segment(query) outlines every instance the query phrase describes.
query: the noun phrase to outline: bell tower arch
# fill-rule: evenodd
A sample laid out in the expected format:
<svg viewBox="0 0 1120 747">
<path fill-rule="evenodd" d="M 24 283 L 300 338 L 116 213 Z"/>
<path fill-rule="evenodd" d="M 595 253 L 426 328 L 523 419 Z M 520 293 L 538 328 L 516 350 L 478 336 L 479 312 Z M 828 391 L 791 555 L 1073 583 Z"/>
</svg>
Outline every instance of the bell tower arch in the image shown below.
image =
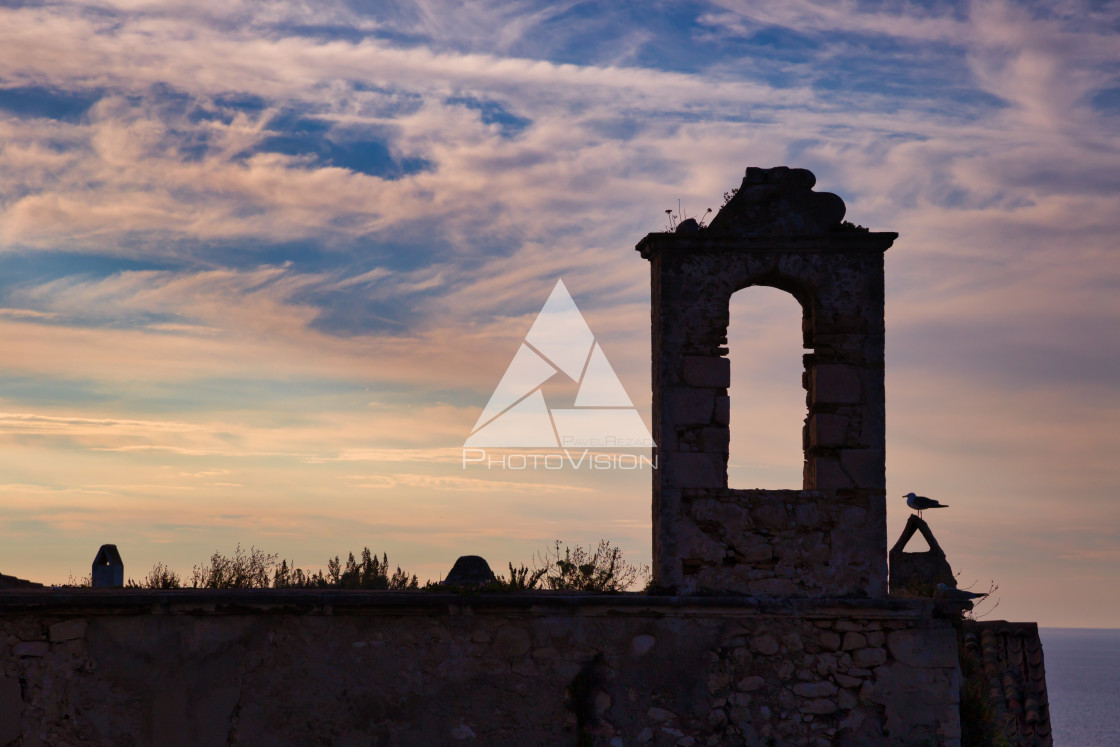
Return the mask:
<svg viewBox="0 0 1120 747">
<path fill-rule="evenodd" d="M 812 191 L 816 177 L 806 169 L 750 167 L 736 193 L 706 228 L 685 220 L 673 233 L 650 233 L 635 247 L 651 266 L 654 442 L 658 459 L 653 486 L 653 546 L 655 583 L 681 592 L 734 592 L 762 596 L 885 597 L 887 590 L 884 389 L 884 253 L 898 236 L 842 223 L 846 207 L 837 195 Z M 732 293 L 756 284 L 788 291 L 801 305 L 807 416 L 803 431 L 804 471 L 802 486 L 781 490 L 728 489 L 729 398 L 728 307 Z"/>
</svg>

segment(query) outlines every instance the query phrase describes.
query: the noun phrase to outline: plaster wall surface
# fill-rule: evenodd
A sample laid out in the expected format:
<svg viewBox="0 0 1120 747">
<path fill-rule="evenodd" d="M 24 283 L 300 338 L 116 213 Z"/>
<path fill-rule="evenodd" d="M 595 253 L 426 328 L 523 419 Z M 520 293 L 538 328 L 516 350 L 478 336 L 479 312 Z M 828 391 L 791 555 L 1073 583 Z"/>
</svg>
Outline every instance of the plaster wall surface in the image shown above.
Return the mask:
<svg viewBox="0 0 1120 747">
<path fill-rule="evenodd" d="M 0 592 L 0 745 L 402 744 L 595 745 L 959 744 L 957 642 L 949 620 L 935 617 L 932 602 L 764 601 L 750 599 L 530 594 L 478 595 L 372 592 L 91 592 L 64 594 L 49 592 Z"/>
</svg>

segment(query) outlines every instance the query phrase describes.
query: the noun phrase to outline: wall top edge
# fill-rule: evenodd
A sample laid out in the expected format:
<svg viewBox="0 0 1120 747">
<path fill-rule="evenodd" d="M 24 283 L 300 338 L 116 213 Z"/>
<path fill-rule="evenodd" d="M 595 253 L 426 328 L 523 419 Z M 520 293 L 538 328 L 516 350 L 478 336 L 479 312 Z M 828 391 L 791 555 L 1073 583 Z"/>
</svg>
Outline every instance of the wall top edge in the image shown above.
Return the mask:
<svg viewBox="0 0 1120 747">
<path fill-rule="evenodd" d="M 716 237 L 708 238 L 702 232 L 693 234 L 649 233 L 634 247 L 645 260 L 664 252 L 678 252 L 684 254 L 692 254 L 708 252 L 773 253 L 803 252 L 808 253 L 837 254 L 886 252 L 900 235 L 896 232 L 850 232 L 836 233 L 823 236 L 736 238 Z"/>
<path fill-rule="evenodd" d="M 0 618 L 37 613 L 55 615 L 179 614 L 202 615 L 261 614 L 460 614 L 464 611 L 483 612 L 519 611 L 531 615 L 575 614 L 579 615 L 724 616 L 797 616 L 821 619 L 863 617 L 870 619 L 927 617 L 953 614 L 959 603 L 918 599 L 801 598 L 770 599 L 744 596 L 662 596 L 633 593 L 612 595 L 541 592 L 488 594 L 361 591 L 284 590 L 118 590 L 64 591 L 45 589 L 0 591 Z"/>
</svg>

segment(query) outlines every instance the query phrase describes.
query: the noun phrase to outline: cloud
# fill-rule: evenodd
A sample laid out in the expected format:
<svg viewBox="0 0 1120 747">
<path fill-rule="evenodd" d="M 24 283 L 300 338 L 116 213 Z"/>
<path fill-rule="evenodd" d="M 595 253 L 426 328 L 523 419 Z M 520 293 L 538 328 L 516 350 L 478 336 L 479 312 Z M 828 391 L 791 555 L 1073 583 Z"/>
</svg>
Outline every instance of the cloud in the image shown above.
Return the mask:
<svg viewBox="0 0 1120 747">
<path fill-rule="evenodd" d="M 201 1 L 66 3 L 0 10 L 0 410 L 0 436 L 6 446 L 4 499 L 40 538 L 111 532 L 114 511 L 132 511 L 131 542 L 163 544 L 214 531 L 231 544 L 255 529 L 245 515 L 274 500 L 261 531 L 288 538 L 378 535 L 435 565 L 470 541 L 502 553 L 552 530 L 586 528 L 605 485 L 572 477 L 573 496 L 458 473 L 457 449 L 558 276 L 563 277 L 633 400 L 649 418 L 649 270 L 631 247 L 645 232 L 662 229 L 665 207 L 701 215 L 753 165 L 800 164 L 846 201 L 851 221 L 901 234 L 887 261 L 889 481 L 953 497 L 943 539 L 969 566 L 998 563 L 973 525 L 1013 526 L 1025 536 L 1054 522 L 1047 495 L 1076 495 L 1067 510 L 1117 526 L 1104 501 L 1114 470 L 1120 272 L 1114 261 L 1120 162 L 1114 111 L 1100 102 L 1115 88 L 1116 8 L 1096 4 L 743 2 L 728 0 L 659 13 L 575 3 L 474 3 L 460 10 L 429 2 L 319 5 Z M 750 373 L 758 419 L 801 419 L 801 400 L 776 398 L 782 383 L 798 381 L 796 326 L 777 299 L 754 307 L 758 319 L 730 341 L 733 370 Z M 648 503 L 645 482 L 611 492 L 620 504 L 609 520 L 635 547 L 648 545 Z M 787 455 L 760 441 L 743 453 L 761 479 L 785 475 Z M 1107 542 L 1074 553 L 1072 534 L 1057 547 L 1073 563 L 1113 563 Z M 1015 536 L 999 545 L 1033 574 Z M 326 538 L 295 545 L 325 557 Z M 30 509 L 46 500 L 63 518 Z M 541 505 L 525 500 L 534 489 L 551 497 Z"/>
</svg>

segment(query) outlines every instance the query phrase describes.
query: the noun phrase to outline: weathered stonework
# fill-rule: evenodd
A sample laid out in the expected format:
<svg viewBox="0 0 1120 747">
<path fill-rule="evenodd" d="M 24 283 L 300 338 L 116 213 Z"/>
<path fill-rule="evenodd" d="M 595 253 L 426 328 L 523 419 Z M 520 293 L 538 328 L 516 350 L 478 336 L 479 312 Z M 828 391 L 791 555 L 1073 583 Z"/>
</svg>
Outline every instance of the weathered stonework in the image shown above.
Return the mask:
<svg viewBox="0 0 1120 747">
<path fill-rule="evenodd" d="M 705 230 L 689 222 L 675 233 L 649 234 L 636 247 L 651 264 L 654 434 L 659 465 L 653 485 L 654 577 L 660 586 L 683 592 L 733 592 L 768 595 L 885 597 L 887 591 L 885 482 L 883 254 L 898 234 L 870 232 L 841 224 L 845 206 L 838 196 L 811 191 L 816 178 L 805 169 L 749 169 L 740 190 Z M 729 490 L 727 481 L 730 365 L 727 346 L 728 306 L 733 293 L 753 285 L 772 286 L 791 293 L 803 307 L 803 345 L 813 351 L 804 357 L 808 415 L 804 431 L 805 464 L 802 490 Z"/>
<path fill-rule="evenodd" d="M 946 556 L 926 522 L 915 514 L 911 514 L 902 533 L 888 554 L 890 571 L 889 590 L 892 595 L 933 596 L 936 585 L 940 583 L 950 588 L 957 588 L 957 582 Z M 930 548 L 923 552 L 906 552 L 905 547 L 915 533 L 921 533 Z"/>
<path fill-rule="evenodd" d="M 935 616 L 934 601 L 759 601 L 747 599 L 535 594 L 475 595 L 375 592 L 93 592 L 64 594 L 45 592 L 0 592 L 0 744 L 38 745 L 145 744 L 399 744 L 792 745 L 959 744 L 957 640 L 949 620 Z"/>
<path fill-rule="evenodd" d="M 660 464 L 654 484 L 654 566 L 657 583 L 672 596 L 309 591 L 0 591 L 0 746 L 107 744 L 350 744 L 625 745 L 928 745 L 960 747 L 957 602 L 886 598 L 883 387 L 883 253 L 897 235 L 840 229 L 844 203 L 833 195 L 812 192 L 813 175 L 801 169 L 749 169 L 743 187 L 706 230 L 687 220 L 676 234 L 651 234 L 638 245 L 653 273 L 654 417 Z M 730 363 L 725 347 L 729 299 L 736 290 L 761 283 L 789 291 L 804 308 L 805 384 L 808 394 L 804 483 L 800 490 L 730 490 L 727 483 Z M 1010 689 L 1007 703 L 1032 729 L 1030 701 L 1020 709 Z"/>
</svg>

